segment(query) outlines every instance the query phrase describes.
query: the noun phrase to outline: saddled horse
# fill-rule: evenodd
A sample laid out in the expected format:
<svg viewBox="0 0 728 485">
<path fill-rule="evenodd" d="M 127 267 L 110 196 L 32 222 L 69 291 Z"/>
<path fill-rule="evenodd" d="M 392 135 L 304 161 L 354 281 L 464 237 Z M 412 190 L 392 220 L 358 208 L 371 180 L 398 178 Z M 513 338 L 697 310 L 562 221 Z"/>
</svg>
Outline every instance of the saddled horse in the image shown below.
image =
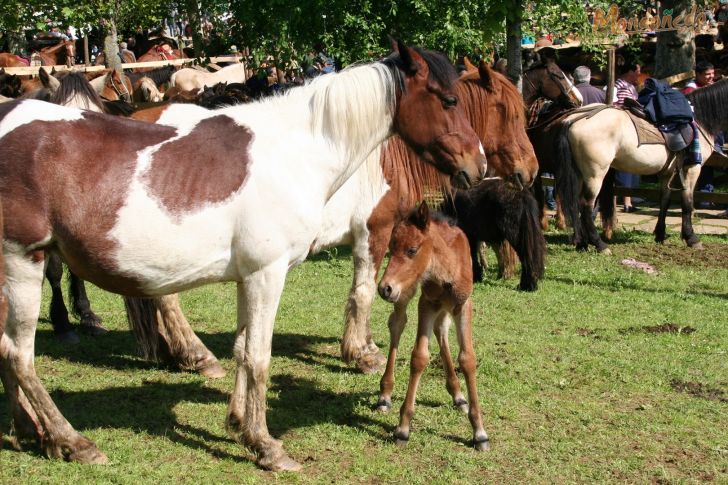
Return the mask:
<svg viewBox="0 0 728 485">
<path fill-rule="evenodd" d="M 0 52 L 0 67 L 28 67 L 30 63 L 28 60 L 15 54 L 10 53 L 6 52 Z"/>
<path fill-rule="evenodd" d="M 41 65 L 45 66 L 60 65 L 64 65 L 71 66 L 75 65 L 75 41 L 71 40 L 61 40 L 58 44 L 43 48 L 38 51 L 38 53 L 41 59 Z"/>
<path fill-rule="evenodd" d="M 133 53 L 128 52 L 124 52 L 118 51 L 117 55 L 122 64 L 128 64 L 136 62 L 136 60 L 133 55 Z M 105 53 L 101 51 L 97 56 L 95 60 L 94 65 L 100 66 L 105 65 Z"/>
<path fill-rule="evenodd" d="M 265 418 L 267 380 L 270 363 L 273 323 L 288 269 L 304 260 L 322 225 L 326 204 L 383 141 L 395 132 L 458 185 L 466 187 L 484 177 L 486 165 L 481 143 L 459 108 L 453 86 L 457 74 L 444 56 L 399 45 L 398 52 L 383 60 L 314 79 L 310 84 L 264 101 L 213 111 L 177 127 L 155 125 L 28 100 L 0 105 L 0 199 L 3 203 L 5 275 L 4 293 L 10 302 L 7 320 L 0 314 L 0 370 L 19 442 L 39 442 L 47 455 L 87 463 L 102 463 L 108 460 L 91 441 L 79 434 L 59 411 L 33 369 L 33 352 L 46 252 L 58 252 L 74 273 L 109 291 L 140 297 L 155 297 L 218 281 L 238 282 L 238 325 L 234 348 L 237 365 L 235 383 L 227 414 L 227 431 L 255 452 L 259 466 L 273 470 L 296 470 L 300 467 L 269 434 Z M 42 138 L 56 153 L 53 157 L 26 140 Z M 284 125 L 269 122 L 282 116 L 291 122 Z"/>
<path fill-rule="evenodd" d="M 682 195 L 682 213 L 681 236 L 690 247 L 703 248 L 692 227 L 693 197 L 694 188 L 701 170 L 702 163 L 693 163 L 687 149 L 674 153 L 662 144 L 640 144 L 634 124 L 625 110 L 614 108 L 607 108 L 587 117 L 582 114 L 572 114 L 562 122 L 562 129 L 557 141 L 559 154 L 567 167 L 575 167 L 577 183 L 575 189 L 579 196 L 578 216 L 580 224 L 574 223 L 576 248 L 585 249 L 591 244 L 601 251 L 609 249 L 597 232 L 591 214 L 605 177 L 610 168 L 643 175 L 660 175 L 660 210 L 654 234 L 656 242 L 662 242 L 666 239 L 665 222 L 670 199 L 671 186 L 679 187 Z M 692 92 L 687 96 L 694 108 L 694 116 L 697 123 L 701 157 L 704 162 L 712 153 L 715 136 L 722 130 L 728 129 L 728 111 L 724 108 L 728 103 L 728 80 L 724 80 Z"/>
<path fill-rule="evenodd" d="M 246 73 L 245 64 L 241 63 L 237 63 L 225 67 L 215 72 L 207 72 L 191 68 L 183 68 L 171 75 L 170 87 L 176 87 L 183 90 L 200 90 L 205 87 L 210 87 L 220 83 L 244 83 L 246 80 Z"/>
<path fill-rule="evenodd" d="M 150 46 L 149 50 L 137 58 L 137 62 L 163 61 L 168 60 L 182 59 L 186 57 L 182 51 L 173 48 L 167 43 Z M 132 70 L 135 72 L 146 72 L 155 69 L 154 67 L 139 67 Z"/>
</svg>

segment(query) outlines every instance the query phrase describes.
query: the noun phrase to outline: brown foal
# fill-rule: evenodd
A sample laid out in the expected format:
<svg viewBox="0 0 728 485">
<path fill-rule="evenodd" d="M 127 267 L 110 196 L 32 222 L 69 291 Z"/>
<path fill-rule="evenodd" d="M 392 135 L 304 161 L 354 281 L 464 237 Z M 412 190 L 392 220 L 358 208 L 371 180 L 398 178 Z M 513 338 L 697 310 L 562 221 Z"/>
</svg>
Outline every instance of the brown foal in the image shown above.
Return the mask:
<svg viewBox="0 0 728 485">
<path fill-rule="evenodd" d="M 408 442 L 417 388 L 423 372 L 429 362 L 429 340 L 434 329 L 446 375 L 446 388 L 452 397 L 454 405 L 468 414 L 473 430 L 473 446 L 480 451 L 489 450 L 489 439 L 483 427 L 476 385 L 476 362 L 472 338 L 472 269 L 469 246 L 465 234 L 450 220 L 437 214 L 431 215 L 425 201 L 394 227 L 389 247 L 391 256 L 378 289 L 380 296 L 393 304 L 401 298 L 411 298 L 420 283 L 422 290 L 418 305 L 418 329 L 410 366 L 410 377 L 406 397 L 400 411 L 400 422 L 393 435 L 399 446 Z M 385 374 L 381 382 L 379 409 L 386 411 L 391 408 L 391 395 L 394 382 L 394 368 L 399 340 L 404 328 L 404 323 L 390 330 L 390 348 Z M 462 394 L 450 351 L 447 336 L 450 323 L 454 319 L 460 350 L 458 361 L 465 377 L 470 407 Z"/>
</svg>

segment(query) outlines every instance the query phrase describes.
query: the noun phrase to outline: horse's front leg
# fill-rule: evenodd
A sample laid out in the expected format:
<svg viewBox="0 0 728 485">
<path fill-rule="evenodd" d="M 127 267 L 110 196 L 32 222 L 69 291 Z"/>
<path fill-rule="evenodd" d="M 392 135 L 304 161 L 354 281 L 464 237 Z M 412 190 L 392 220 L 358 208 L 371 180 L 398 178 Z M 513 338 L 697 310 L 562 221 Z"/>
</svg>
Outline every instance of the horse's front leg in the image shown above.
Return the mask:
<svg viewBox="0 0 728 485">
<path fill-rule="evenodd" d="M 682 213 L 681 236 L 688 246 L 695 249 L 703 249 L 703 245 L 694 231 L 692 223 L 692 216 L 694 209 L 694 189 L 701 171 L 701 164 L 693 164 L 683 168 L 684 174 L 684 181 L 685 187 L 682 193 L 682 198 L 681 203 Z"/>
<path fill-rule="evenodd" d="M 388 323 L 390 338 L 390 345 L 387 362 L 384 373 L 380 381 L 380 392 L 377 404 L 377 410 L 384 412 L 388 412 L 392 406 L 392 394 L 395 381 L 395 369 L 397 353 L 401 335 L 405 327 L 407 320 L 406 310 L 409 303 L 417 291 L 416 285 L 408 294 L 403 294 L 398 301 L 394 303 L 392 312 L 389 317 Z"/>
<path fill-rule="evenodd" d="M 20 442 L 35 441 L 41 444 L 46 456 L 84 463 L 106 463 L 107 457 L 98 450 L 93 442 L 84 437 L 73 428 L 58 409 L 36 374 L 34 366 L 34 339 L 40 307 L 44 269 L 43 257 L 35 253 L 30 257 L 24 252 L 6 255 L 7 283 L 5 287 L 8 303 L 7 321 L 4 334 L 0 335 L 0 369 L 15 421 L 14 429 Z"/>
<path fill-rule="evenodd" d="M 345 327 L 341 347 L 342 358 L 346 362 L 356 361 L 358 368 L 364 373 L 372 373 L 380 371 L 385 361 L 383 354 L 373 340 L 371 333 L 370 322 L 371 309 L 376 292 L 376 279 L 378 266 L 374 261 L 381 261 L 386 243 L 379 242 L 380 237 L 376 235 L 372 238 L 367 231 L 356 231 L 353 248 L 354 270 L 353 281 L 345 311 Z M 372 248 L 371 241 L 376 242 Z"/>
<path fill-rule="evenodd" d="M 608 246 L 600 237 L 595 225 L 592 215 L 597 196 L 601 188 L 601 183 L 606 172 L 600 177 L 592 177 L 591 180 L 585 181 L 582 190 L 582 194 L 579 201 L 580 208 L 580 226 L 582 231 L 580 244 L 582 249 L 586 249 L 588 244 L 594 245 L 597 251 L 607 254 L 612 254 Z"/>
<path fill-rule="evenodd" d="M 416 394 L 421 376 L 429 362 L 429 340 L 432 334 L 438 311 L 424 297 L 420 297 L 418 308 L 418 329 L 414 348 L 412 352 L 410 366 L 410 377 L 405 400 L 400 410 L 400 421 L 394 433 L 395 442 L 400 446 L 406 445 L 409 439 L 411 420 L 414 414 Z"/>
<path fill-rule="evenodd" d="M 280 441 L 273 438 L 269 433 L 266 421 L 266 392 L 271 358 L 273 326 L 288 267 L 288 258 L 281 259 L 245 277 L 238 287 L 238 326 L 234 352 L 237 365 L 235 386 L 229 402 L 226 424 L 227 429 L 235 438 L 251 448 L 257 454 L 257 464 L 263 468 L 274 471 L 297 471 L 302 467 L 287 455 Z"/>
</svg>

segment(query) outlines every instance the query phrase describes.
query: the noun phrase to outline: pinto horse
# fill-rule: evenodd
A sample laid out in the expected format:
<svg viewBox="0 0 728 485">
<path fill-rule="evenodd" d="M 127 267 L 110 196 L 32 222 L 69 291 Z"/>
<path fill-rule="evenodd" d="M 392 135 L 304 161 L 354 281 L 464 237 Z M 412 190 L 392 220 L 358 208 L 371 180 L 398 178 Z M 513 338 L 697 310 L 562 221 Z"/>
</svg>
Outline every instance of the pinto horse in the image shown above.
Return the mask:
<svg viewBox="0 0 728 485">
<path fill-rule="evenodd" d="M 483 451 L 489 449 L 489 439 L 483 427 L 476 382 L 476 360 L 472 337 L 472 320 L 473 312 L 471 296 L 473 288 L 472 268 L 465 234 L 450 220 L 436 214 L 431 216 L 425 201 L 394 227 L 389 245 L 390 259 L 378 287 L 380 297 L 391 303 L 396 303 L 402 298 L 410 299 L 420 285 L 422 290 L 418 305 L 418 328 L 410 366 L 410 378 L 405 399 L 400 410 L 400 421 L 394 433 L 397 444 L 406 444 L 409 438 L 418 384 L 429 361 L 429 340 L 434 330 L 446 375 L 446 387 L 456 407 L 468 413 L 473 432 L 473 445 L 476 450 Z M 454 319 L 460 351 L 458 360 L 465 379 L 470 403 L 469 407 L 462 393 L 449 348 L 448 335 L 450 317 Z M 390 328 L 391 345 L 387 365 L 388 370 L 394 368 L 400 337 L 405 324 L 394 329 Z M 386 410 L 390 407 L 394 381 L 383 381 L 379 402 Z"/>
<path fill-rule="evenodd" d="M 373 152 L 362 167 L 333 195 L 325 207 L 323 223 L 310 248 L 311 254 L 330 247 L 343 244 L 351 245 L 354 256 L 354 278 L 345 311 L 345 327 L 341 347 L 344 362 L 355 362 L 364 373 L 379 371 L 385 360 L 371 336 L 370 313 L 376 291 L 377 272 L 382 264 L 394 223 L 424 196 L 426 187 L 440 187 L 443 178 L 429 165 L 423 165 L 419 157 L 395 136 Z M 455 86 L 457 106 L 463 110 L 484 145 L 490 174 L 505 176 L 516 184 L 528 186 L 533 182 L 538 168 L 535 156 L 526 135 L 523 102 L 518 91 L 505 77 L 482 64 L 479 69 L 463 76 Z M 222 370 L 211 352 L 195 337 L 181 311 L 176 297 L 164 297 L 156 299 L 126 299 L 129 321 L 146 358 L 167 358 L 183 369 L 194 369 L 206 375 L 219 376 Z M 195 105 L 173 104 L 153 112 L 153 120 L 161 124 L 176 124 L 205 110 Z M 396 319 L 406 318 L 406 303 L 395 307 Z"/>
<path fill-rule="evenodd" d="M 20 442 L 37 441 L 48 456 L 87 463 L 102 463 L 108 460 L 93 442 L 76 431 L 60 412 L 34 371 L 33 352 L 46 252 L 58 252 L 74 273 L 106 290 L 132 296 L 155 297 L 213 282 L 232 281 L 238 282 L 238 324 L 234 347 L 237 369 L 226 420 L 228 432 L 255 452 L 259 466 L 272 470 L 296 470 L 300 467 L 268 433 L 265 408 L 274 319 L 288 269 L 304 260 L 320 228 L 327 201 L 357 171 L 368 155 L 394 131 L 459 185 L 466 186 L 483 178 L 487 166 L 482 146 L 460 109 L 453 88 L 457 73 L 444 56 L 398 44 L 398 52 L 383 60 L 314 79 L 310 84 L 265 101 L 209 112 L 206 116 L 187 120 L 184 127 L 156 125 L 29 100 L 0 104 L 0 191 L 4 220 L 3 248 L 7 278 L 3 290 L 9 301 L 8 321 L 0 321 L 0 372 Z M 40 140 L 53 149 L 54 157 L 27 139 Z M 291 123 L 270 122 L 282 116 Z"/>
<path fill-rule="evenodd" d="M 610 168 L 643 175 L 659 175 L 661 184 L 660 191 L 660 209 L 654 233 L 656 242 L 662 242 L 666 239 L 665 222 L 670 200 L 671 184 L 679 186 L 682 194 L 682 213 L 681 236 L 689 247 L 702 249 L 702 245 L 692 226 L 693 192 L 701 170 L 702 163 L 692 163 L 686 150 L 676 153 L 669 151 L 665 145 L 655 144 L 640 145 L 635 127 L 625 110 L 614 108 L 607 108 L 588 116 L 576 113 L 570 115 L 561 122 L 561 131 L 557 141 L 557 148 L 566 169 L 570 168 L 576 172 L 571 190 L 578 195 L 578 221 L 574 222 L 575 244 L 578 249 L 585 249 L 592 244 L 599 252 L 608 250 L 607 244 L 600 238 L 591 215 L 597 197 Z M 694 117 L 697 124 L 701 156 L 704 162 L 713 153 L 713 140 L 720 131 L 728 129 L 728 112 L 724 109 L 728 101 L 728 80 L 724 80 L 690 93 L 688 98 L 694 108 Z"/>
</svg>

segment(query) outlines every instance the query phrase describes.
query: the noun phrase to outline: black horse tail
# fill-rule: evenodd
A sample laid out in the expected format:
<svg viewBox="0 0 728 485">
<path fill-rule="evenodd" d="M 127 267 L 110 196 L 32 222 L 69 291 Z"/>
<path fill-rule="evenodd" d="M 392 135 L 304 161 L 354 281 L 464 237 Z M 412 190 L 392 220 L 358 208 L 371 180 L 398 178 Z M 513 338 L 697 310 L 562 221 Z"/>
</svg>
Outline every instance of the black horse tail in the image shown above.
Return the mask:
<svg viewBox="0 0 728 485">
<path fill-rule="evenodd" d="M 615 170 L 610 167 L 603 181 L 598 197 L 599 211 L 604 231 L 604 240 L 610 241 L 617 224 L 616 215 L 614 195 L 614 190 Z"/>
<path fill-rule="evenodd" d="M 3 245 L 3 237 L 4 231 L 2 202 L 0 199 L 0 339 L 4 333 L 4 331 L 8 313 L 8 302 L 4 292 L 5 280 L 5 273 L 4 258 L 2 249 Z"/>
<path fill-rule="evenodd" d="M 554 190 L 556 195 L 560 197 L 563 211 L 568 223 L 574 228 L 575 234 L 579 234 L 580 225 L 579 210 L 579 200 L 581 179 L 581 175 L 575 165 L 568 136 L 570 125 L 568 122 L 562 122 L 561 127 L 556 137 L 555 146 L 556 157 L 555 162 L 556 166 L 555 171 L 555 185 Z"/>
<path fill-rule="evenodd" d="M 518 235 L 515 241 L 509 241 L 516 251 L 521 263 L 521 276 L 519 289 L 523 291 L 533 291 L 537 290 L 539 280 L 544 276 L 545 268 L 546 243 L 543 233 L 540 220 L 540 213 L 537 202 L 532 194 L 523 190 L 521 198 L 521 214 L 518 222 Z"/>
</svg>

